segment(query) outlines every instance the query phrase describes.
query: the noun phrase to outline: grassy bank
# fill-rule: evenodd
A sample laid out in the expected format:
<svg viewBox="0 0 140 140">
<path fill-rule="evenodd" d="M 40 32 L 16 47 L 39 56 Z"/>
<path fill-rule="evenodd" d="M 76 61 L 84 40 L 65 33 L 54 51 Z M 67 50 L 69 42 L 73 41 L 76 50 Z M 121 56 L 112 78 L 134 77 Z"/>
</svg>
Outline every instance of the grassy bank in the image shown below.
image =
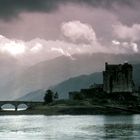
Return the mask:
<svg viewBox="0 0 140 140">
<path fill-rule="evenodd" d="M 31 109 L 19 111 L 0 111 L 0 115 L 113 115 L 130 114 L 140 114 L 140 108 L 135 106 L 135 107 L 123 105 L 115 104 L 116 103 L 106 104 L 94 103 L 94 104 L 89 101 L 90 100 L 80 101 L 62 100 L 58 100 L 60 101 L 56 101 L 50 104 L 43 105 L 37 106 Z"/>
</svg>

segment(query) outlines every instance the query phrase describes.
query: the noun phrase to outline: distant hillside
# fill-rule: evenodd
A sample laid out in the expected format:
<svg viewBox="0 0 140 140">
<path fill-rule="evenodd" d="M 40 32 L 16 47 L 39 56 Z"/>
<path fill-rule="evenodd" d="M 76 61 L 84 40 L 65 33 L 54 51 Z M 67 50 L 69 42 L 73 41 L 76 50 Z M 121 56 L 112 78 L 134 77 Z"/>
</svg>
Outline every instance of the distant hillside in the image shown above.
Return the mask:
<svg viewBox="0 0 140 140">
<path fill-rule="evenodd" d="M 53 91 L 57 91 L 59 94 L 59 98 L 68 98 L 68 92 L 73 91 L 77 91 L 81 89 L 82 88 L 87 88 L 91 85 L 95 83 L 102 83 L 102 73 L 92 73 L 94 74 L 86 75 L 82 75 L 77 77 L 71 78 L 58 84 L 54 86 L 50 87 Z M 31 100 L 36 101 L 40 100 L 39 101 L 43 100 L 44 95 L 45 91 L 44 89 L 39 89 L 41 90 L 37 90 L 33 92 L 31 92 L 20 98 L 18 99 L 23 100 Z M 134 70 L 133 71 L 133 79 L 135 83 L 136 87 L 140 86 L 140 64 L 136 64 L 138 65 L 133 65 Z"/>
<path fill-rule="evenodd" d="M 50 87 L 51 86 L 56 85 L 72 77 L 75 77 L 86 74 L 86 75 L 104 70 L 104 66 L 105 62 L 116 64 L 123 63 L 126 61 L 133 64 L 140 63 L 140 54 L 131 55 L 125 54 L 121 54 L 117 55 L 113 54 L 95 53 L 97 54 L 82 54 L 76 55 L 76 54 L 70 57 L 66 56 L 61 56 L 51 60 L 44 61 L 28 68 L 18 75 L 17 74 L 17 78 L 12 80 L 8 85 L 9 86 L 11 87 L 8 93 L 7 89 L 7 85 L 5 84 L 5 87 L 1 88 L 0 90 L 3 90 L 3 93 L 6 89 L 5 95 L 8 94 L 6 95 L 12 94 L 14 98 L 15 97 L 17 98 L 23 96 L 27 93 L 38 90 L 39 89 L 46 89 Z M 16 81 L 16 84 L 12 85 L 13 81 Z"/>
<path fill-rule="evenodd" d="M 29 93 L 22 97 L 17 99 L 17 100 L 24 101 L 43 101 L 44 96 L 45 94 L 45 90 L 44 89 L 40 89 Z"/>
<path fill-rule="evenodd" d="M 71 78 L 55 86 L 49 88 L 51 89 L 55 92 L 57 91 L 59 95 L 59 98 L 68 98 L 68 92 L 72 91 L 76 91 L 81 89 L 82 88 L 87 88 L 91 85 L 95 83 L 102 83 L 102 74 L 100 73 L 93 73 L 95 74 L 87 75 L 82 75 L 77 77 Z M 24 100 L 28 101 L 26 100 L 33 101 L 42 101 L 44 96 L 45 90 L 43 89 L 42 89 L 29 93 L 22 97 L 17 100 Z"/>
<path fill-rule="evenodd" d="M 1 64 L 0 71 L 0 99 L 3 100 L 14 100 L 20 97 L 32 92 L 32 91 L 36 91 L 39 89 L 47 89 L 51 86 L 57 85 L 58 84 L 72 77 L 75 77 L 86 74 L 87 75 L 104 70 L 104 66 L 105 62 L 116 64 L 123 63 L 127 61 L 132 64 L 140 63 L 140 54 L 131 54 L 133 55 L 125 54 L 115 54 L 96 53 L 92 54 L 76 54 L 72 56 L 61 56 L 51 60 L 47 60 L 36 64 L 32 66 L 22 66 L 14 59 L 6 57 L 0 55 L 0 66 Z M 139 81 L 139 77 L 136 77 L 136 81 Z"/>
<path fill-rule="evenodd" d="M 94 84 L 95 83 L 102 83 L 102 73 L 95 73 L 88 75 L 84 75 L 73 78 L 70 78 L 70 79 L 63 82 L 55 86 L 54 86 L 50 88 L 54 91 L 57 91 L 59 94 L 59 98 L 68 98 L 68 92 L 73 91 L 77 91 L 81 89 L 82 88 L 88 88 L 89 86 Z"/>
</svg>

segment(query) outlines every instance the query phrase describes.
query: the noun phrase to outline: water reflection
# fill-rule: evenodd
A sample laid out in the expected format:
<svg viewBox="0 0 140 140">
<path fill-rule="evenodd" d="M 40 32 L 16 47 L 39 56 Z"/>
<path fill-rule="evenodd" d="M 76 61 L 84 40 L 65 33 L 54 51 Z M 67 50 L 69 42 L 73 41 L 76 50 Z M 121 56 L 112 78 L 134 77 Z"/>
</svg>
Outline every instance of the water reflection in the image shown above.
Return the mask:
<svg viewBox="0 0 140 140">
<path fill-rule="evenodd" d="M 31 116 L 24 115 L 22 116 L 0 116 L 0 140 L 18 140 L 16 139 L 25 140 L 45 140 L 49 139 L 58 140 L 101 140 L 107 139 L 114 140 L 139 140 L 140 138 L 140 115 L 128 116 L 105 116 L 101 115 L 73 116 L 65 115 L 67 116 L 55 116 L 31 115 Z"/>
<path fill-rule="evenodd" d="M 108 139 L 125 139 L 129 138 L 129 140 L 133 140 L 134 138 L 134 132 L 133 134 L 134 129 L 134 125 L 133 120 L 134 120 L 133 116 L 105 116 L 104 119 L 104 129 L 105 137 L 103 138 Z"/>
</svg>

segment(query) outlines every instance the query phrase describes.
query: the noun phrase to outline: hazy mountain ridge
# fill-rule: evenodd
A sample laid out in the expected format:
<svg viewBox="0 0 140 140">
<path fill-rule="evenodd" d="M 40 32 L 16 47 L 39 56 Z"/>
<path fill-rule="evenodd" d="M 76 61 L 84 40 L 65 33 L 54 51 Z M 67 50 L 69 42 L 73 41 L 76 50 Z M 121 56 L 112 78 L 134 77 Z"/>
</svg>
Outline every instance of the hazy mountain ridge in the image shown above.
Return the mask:
<svg viewBox="0 0 140 140">
<path fill-rule="evenodd" d="M 94 73 L 90 75 L 82 75 L 77 77 L 71 78 L 56 85 L 48 88 L 54 91 L 54 92 L 58 92 L 59 96 L 59 98 L 68 98 L 68 92 L 71 91 L 76 91 L 81 89 L 82 88 L 87 88 L 91 85 L 95 83 L 102 83 L 102 74 L 100 73 Z M 29 93 L 22 97 L 17 100 L 26 100 L 43 101 L 44 93 L 45 93 L 45 89 L 39 89 L 41 90 L 34 91 L 30 93 Z"/>
<path fill-rule="evenodd" d="M 44 97 L 45 91 L 44 89 L 40 89 L 35 91 L 34 91 L 25 95 L 24 96 L 17 99 L 17 100 L 24 101 L 43 101 Z"/>
<path fill-rule="evenodd" d="M 95 83 L 99 83 L 97 84 L 103 83 L 103 77 L 102 72 L 98 73 L 94 73 L 89 75 L 82 75 L 77 77 L 71 78 L 67 80 L 62 82 L 57 85 L 50 87 L 54 92 L 58 92 L 59 94 L 59 98 L 68 98 L 68 92 L 73 91 L 78 91 L 83 88 L 88 88 L 89 86 L 94 84 Z M 28 100 L 43 101 L 43 99 L 45 91 L 44 89 L 40 90 L 39 90 L 29 93 L 26 95 L 20 98 L 20 100 Z M 140 64 L 136 64 L 138 65 L 133 65 L 133 79 L 135 83 L 137 89 L 138 86 L 140 86 L 140 77 L 138 76 L 140 71 Z"/>
<path fill-rule="evenodd" d="M 118 64 L 119 63 L 123 63 L 127 60 L 130 64 L 132 62 L 133 64 L 138 63 L 140 63 L 140 54 L 135 54 L 131 55 L 125 54 L 114 55 L 114 54 L 97 53 L 95 54 L 76 54 L 70 57 L 66 56 L 61 56 L 54 59 L 41 62 L 33 66 L 29 67 L 21 72 L 14 71 L 14 76 L 10 79 L 9 80 L 9 75 L 5 76 L 0 80 L 3 81 L 3 79 L 8 79 L 8 80 L 4 85 L 3 87 L 0 87 L 1 92 L 5 98 L 6 100 L 10 97 L 17 98 L 26 95 L 26 94 L 39 89 L 46 89 L 50 87 L 51 86 L 56 85 L 72 77 L 80 76 L 81 75 L 85 74 L 89 74 L 97 72 L 101 72 L 104 68 L 105 62 L 114 63 Z"/>
<path fill-rule="evenodd" d="M 86 75 L 82 75 L 77 77 L 71 78 L 67 80 L 62 82 L 59 84 L 55 86 L 49 88 L 51 89 L 55 92 L 58 92 L 59 94 L 59 98 L 68 98 L 68 92 L 73 91 L 77 91 L 81 89 L 82 88 L 88 88 L 89 86 L 94 84 L 95 83 L 101 84 L 102 82 L 102 73 L 92 73 L 94 74 Z"/>
</svg>

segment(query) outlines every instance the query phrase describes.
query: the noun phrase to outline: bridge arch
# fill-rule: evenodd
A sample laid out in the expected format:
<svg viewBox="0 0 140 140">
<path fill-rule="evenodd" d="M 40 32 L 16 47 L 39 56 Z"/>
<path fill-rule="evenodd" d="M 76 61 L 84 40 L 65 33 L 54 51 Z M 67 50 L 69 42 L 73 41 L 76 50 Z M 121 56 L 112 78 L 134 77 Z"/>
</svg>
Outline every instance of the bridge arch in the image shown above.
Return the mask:
<svg viewBox="0 0 140 140">
<path fill-rule="evenodd" d="M 16 106 L 14 104 L 10 103 L 5 103 L 1 105 L 0 108 L 2 110 L 9 110 L 13 111 L 16 110 Z"/>
<path fill-rule="evenodd" d="M 17 106 L 17 110 L 20 110 L 18 111 L 22 110 L 26 110 L 30 107 L 25 103 L 19 103 Z"/>
</svg>

